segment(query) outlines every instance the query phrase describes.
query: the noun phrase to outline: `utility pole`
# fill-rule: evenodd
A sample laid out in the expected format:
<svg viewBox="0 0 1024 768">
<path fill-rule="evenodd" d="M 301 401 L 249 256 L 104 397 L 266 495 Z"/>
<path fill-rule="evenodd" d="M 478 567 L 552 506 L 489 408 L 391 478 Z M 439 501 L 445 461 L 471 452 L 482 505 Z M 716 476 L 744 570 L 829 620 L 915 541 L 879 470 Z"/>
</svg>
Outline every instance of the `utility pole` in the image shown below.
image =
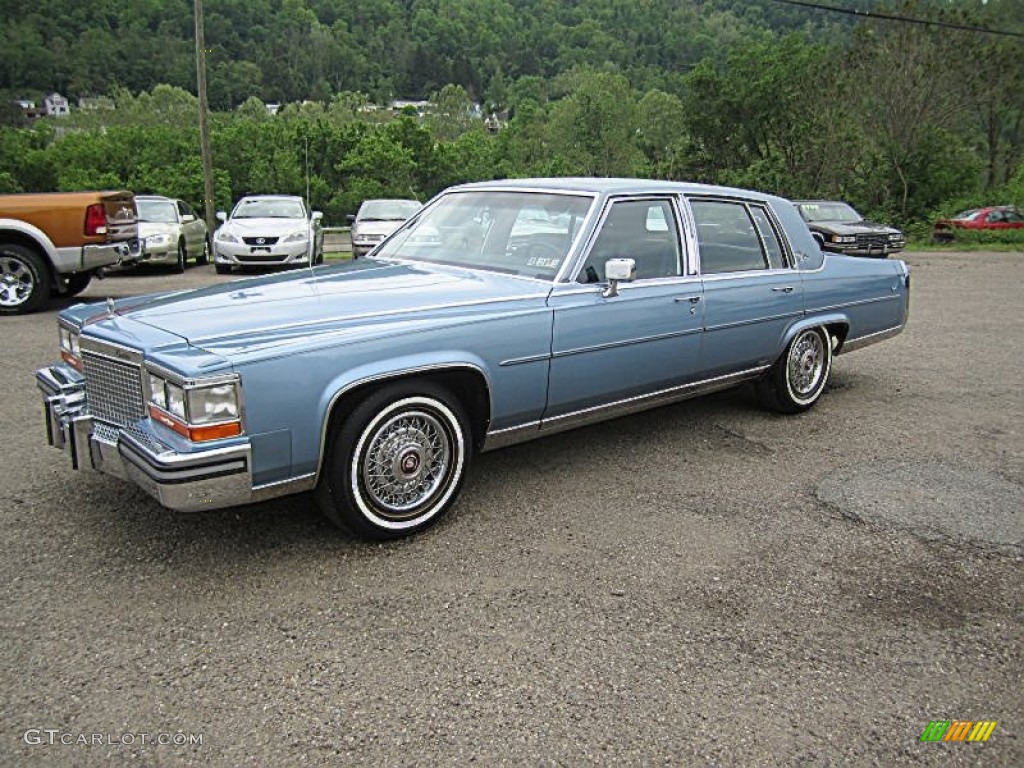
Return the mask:
<svg viewBox="0 0 1024 768">
<path fill-rule="evenodd" d="M 208 230 L 212 233 L 216 227 L 212 159 L 208 120 L 208 110 L 206 84 L 206 53 L 204 32 L 202 0 L 194 0 L 196 58 L 197 76 L 197 90 L 199 113 L 199 124 L 204 186 L 204 212 Z"/>
</svg>

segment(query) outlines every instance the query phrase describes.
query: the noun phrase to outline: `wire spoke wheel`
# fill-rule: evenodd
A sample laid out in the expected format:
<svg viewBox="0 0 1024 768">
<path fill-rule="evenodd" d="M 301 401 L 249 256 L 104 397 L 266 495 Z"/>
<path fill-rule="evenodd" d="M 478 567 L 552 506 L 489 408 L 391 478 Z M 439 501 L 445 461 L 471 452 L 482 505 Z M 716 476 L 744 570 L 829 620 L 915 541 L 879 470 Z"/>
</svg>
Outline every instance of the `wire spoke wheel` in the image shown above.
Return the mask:
<svg viewBox="0 0 1024 768">
<path fill-rule="evenodd" d="M 791 390 L 797 399 L 803 399 L 813 395 L 820 385 L 826 368 L 825 348 L 823 340 L 818 332 L 812 330 L 802 333 L 791 345 L 787 361 L 787 377 Z"/>
<path fill-rule="evenodd" d="M 374 505 L 387 518 L 401 520 L 413 515 L 434 496 L 448 475 L 451 463 L 452 433 L 436 416 L 425 410 L 411 409 L 402 411 L 375 426 L 360 456 L 360 469 L 362 485 Z"/>
</svg>

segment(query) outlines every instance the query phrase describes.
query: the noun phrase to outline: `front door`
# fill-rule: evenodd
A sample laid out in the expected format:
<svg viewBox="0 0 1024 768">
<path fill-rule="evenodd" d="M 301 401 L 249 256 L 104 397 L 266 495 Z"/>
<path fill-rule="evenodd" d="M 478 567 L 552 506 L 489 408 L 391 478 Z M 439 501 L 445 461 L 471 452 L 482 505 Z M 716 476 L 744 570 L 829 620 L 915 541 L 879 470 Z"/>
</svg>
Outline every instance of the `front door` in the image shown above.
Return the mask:
<svg viewBox="0 0 1024 768">
<path fill-rule="evenodd" d="M 548 302 L 553 309 L 553 334 L 548 401 L 542 428 L 557 426 L 558 422 L 592 412 L 598 412 L 688 381 L 697 372 L 703 316 L 702 288 L 698 276 L 685 274 L 676 201 L 670 197 L 614 200 L 605 210 L 604 217 L 574 283 L 556 285 Z M 637 280 L 619 285 L 618 295 L 606 296 L 605 261 L 617 257 L 635 259 Z"/>
</svg>

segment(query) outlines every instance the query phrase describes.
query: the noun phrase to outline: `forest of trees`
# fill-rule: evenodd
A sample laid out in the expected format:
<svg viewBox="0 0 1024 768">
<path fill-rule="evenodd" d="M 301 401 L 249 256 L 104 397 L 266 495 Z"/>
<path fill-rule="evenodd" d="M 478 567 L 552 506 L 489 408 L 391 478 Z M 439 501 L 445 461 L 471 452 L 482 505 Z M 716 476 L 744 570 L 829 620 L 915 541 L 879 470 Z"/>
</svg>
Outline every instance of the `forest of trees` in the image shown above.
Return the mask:
<svg viewBox="0 0 1024 768">
<path fill-rule="evenodd" d="M 246 192 L 302 193 L 336 225 L 367 196 L 428 197 L 451 183 L 486 178 L 540 175 L 621 175 L 693 180 L 752 187 L 795 197 L 840 197 L 923 235 L 935 214 L 979 203 L 1024 203 L 1024 4 L 1017 0 L 828 0 L 834 6 L 945 22 L 943 27 L 820 11 L 773 0 L 253 0 L 206 0 L 204 9 L 217 205 L 221 209 Z M 0 124 L 0 192 L 119 187 L 202 200 L 191 0 L 35 0 L 0 0 L 4 57 L 0 58 Z M 24 124 L 11 99 L 39 99 L 54 90 L 70 98 L 105 96 L 112 106 Z M 433 104 L 425 116 L 365 109 L 395 98 L 429 98 Z M 488 131 L 469 108 L 474 103 L 507 116 L 500 131 Z M 950 25 L 985 27 L 1006 35 L 954 29 Z M 272 117 L 263 104 L 272 101 L 288 105 Z"/>
</svg>

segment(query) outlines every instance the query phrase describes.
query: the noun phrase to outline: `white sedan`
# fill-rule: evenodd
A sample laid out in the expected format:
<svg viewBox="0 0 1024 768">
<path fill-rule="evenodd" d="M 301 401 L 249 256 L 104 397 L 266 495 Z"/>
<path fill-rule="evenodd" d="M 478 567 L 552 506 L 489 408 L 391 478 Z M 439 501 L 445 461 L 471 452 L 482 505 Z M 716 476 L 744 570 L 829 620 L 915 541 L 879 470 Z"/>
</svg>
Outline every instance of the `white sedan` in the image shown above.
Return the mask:
<svg viewBox="0 0 1024 768">
<path fill-rule="evenodd" d="M 242 198 L 236 205 L 229 218 L 224 212 L 218 212 L 217 217 L 222 223 L 214 238 L 215 271 L 222 274 L 230 272 L 235 266 L 304 266 L 321 263 L 323 258 L 323 235 L 321 226 L 322 212 L 309 211 L 302 197 L 278 195 L 256 195 Z"/>
</svg>

